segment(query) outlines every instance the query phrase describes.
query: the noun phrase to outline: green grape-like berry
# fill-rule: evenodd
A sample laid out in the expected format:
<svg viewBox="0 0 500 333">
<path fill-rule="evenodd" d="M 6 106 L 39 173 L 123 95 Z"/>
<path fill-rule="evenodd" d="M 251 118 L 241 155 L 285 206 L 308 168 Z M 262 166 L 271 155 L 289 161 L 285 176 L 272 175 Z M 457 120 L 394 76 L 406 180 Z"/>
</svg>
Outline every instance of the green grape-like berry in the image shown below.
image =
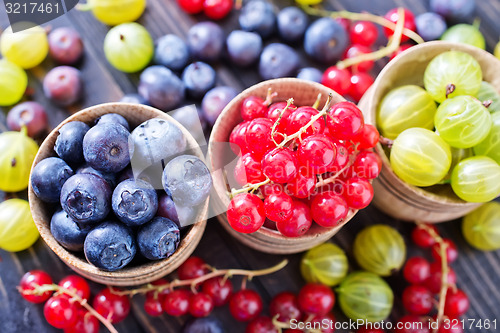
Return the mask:
<svg viewBox="0 0 500 333">
<path fill-rule="evenodd" d="M 486 138 L 473 148 L 475 155 L 484 155 L 489 157 L 496 161 L 500 165 L 500 111 L 495 113 L 491 114 L 492 124 L 491 128 Z"/>
<path fill-rule="evenodd" d="M 473 152 L 472 148 L 470 148 L 464 149 L 451 147 L 452 160 L 449 171 L 446 176 L 443 180 L 445 180 L 449 181 L 451 178 L 451 174 L 456 165 L 463 160 L 470 157 L 474 156 L 474 152 Z"/>
<path fill-rule="evenodd" d="M 30 69 L 40 64 L 47 56 L 49 52 L 49 45 L 46 31 L 41 26 L 33 26 L 33 24 L 26 22 L 18 22 L 6 29 L 2 34 L 0 38 L 0 50 L 3 56 L 8 60 L 24 69 Z"/>
<path fill-rule="evenodd" d="M 484 81 L 482 81 L 479 91 L 477 94 L 476 98 L 482 102 L 484 102 L 488 101 L 492 103 L 488 106 L 488 110 L 491 114 L 497 111 L 500 111 L 500 94 L 497 90 L 491 83 Z"/>
<path fill-rule="evenodd" d="M 458 96 L 445 100 L 438 108 L 434 120 L 436 130 L 439 134 L 450 146 L 458 148 L 469 148 L 476 145 L 485 139 L 491 129 L 492 123 L 491 115 L 480 101 L 470 96 Z"/>
<path fill-rule="evenodd" d="M 394 140 L 390 154 L 390 163 L 392 168 L 396 175 L 404 181 L 412 185 L 419 186 L 430 186 L 435 184 L 442 180 L 446 175 L 451 165 L 451 150 L 449 145 L 440 137 L 435 132 L 421 128 L 411 128 L 404 131 Z"/>
<path fill-rule="evenodd" d="M 462 225 L 462 232 L 468 243 L 479 250 L 488 251 L 494 251 L 500 249 L 500 203 L 496 202 L 489 202 L 481 206 L 464 217 Z"/>
<path fill-rule="evenodd" d="M 330 286 L 338 285 L 346 277 L 348 270 L 348 260 L 343 250 L 335 244 L 329 243 L 325 243 L 308 250 L 301 260 L 300 268 L 303 278 L 310 283 L 319 283 Z"/>
<path fill-rule="evenodd" d="M 421 87 L 414 85 L 405 85 L 392 90 L 385 96 L 379 105 L 377 116 L 377 124 L 383 136 L 390 139 L 394 139 L 403 131 L 412 127 L 419 127 L 431 130 L 434 128 L 434 116 L 437 106 L 433 98 Z"/>
<path fill-rule="evenodd" d="M 20 101 L 24 94 L 26 90 L 28 83 L 28 78 L 26 72 L 22 68 L 15 64 L 10 62 L 5 59 L 0 59 L 0 106 L 10 106 Z"/>
<path fill-rule="evenodd" d="M 443 34 L 440 39 L 445 41 L 466 44 L 474 46 L 484 50 L 486 48 L 486 44 L 485 39 L 483 35 L 477 27 L 473 25 L 463 23 L 461 24 L 457 24 L 447 29 Z"/>
<path fill-rule="evenodd" d="M 465 95 L 475 96 L 479 90 L 482 80 L 482 71 L 480 66 L 476 59 L 467 53 L 459 51 L 448 51 L 440 54 L 433 58 L 429 63 L 424 73 L 424 86 L 427 91 L 438 103 L 442 103 L 447 98 L 451 98 L 456 96 Z"/>
<path fill-rule="evenodd" d="M 39 237 L 39 233 L 33 220 L 29 204 L 26 200 L 16 198 L 14 199 L 10 199 L 0 203 L 0 249 L 12 252 L 16 252 L 24 250 L 30 247 Z"/>
<path fill-rule="evenodd" d="M 457 196 L 466 201 L 473 202 L 488 202 L 500 195 L 500 165 L 490 158 L 486 156 L 475 156 L 462 160 L 454 169 L 451 178 L 451 185 L 453 190 Z"/>
</svg>

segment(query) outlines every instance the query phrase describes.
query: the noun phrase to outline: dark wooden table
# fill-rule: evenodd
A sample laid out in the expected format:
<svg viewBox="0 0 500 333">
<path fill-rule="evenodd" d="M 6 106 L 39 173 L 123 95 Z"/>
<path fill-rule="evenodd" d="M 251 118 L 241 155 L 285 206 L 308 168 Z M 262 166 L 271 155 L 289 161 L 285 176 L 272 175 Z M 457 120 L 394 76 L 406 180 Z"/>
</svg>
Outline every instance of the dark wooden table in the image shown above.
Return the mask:
<svg viewBox="0 0 500 333">
<path fill-rule="evenodd" d="M 112 68 L 104 58 L 102 44 L 108 28 L 95 20 L 91 14 L 74 10 L 50 23 L 51 27 L 72 26 L 82 33 L 85 46 L 85 56 L 80 66 L 85 83 L 85 93 L 81 103 L 66 109 L 59 108 L 50 103 L 42 93 L 41 82 L 45 74 L 54 64 L 48 59 L 41 65 L 29 71 L 29 84 L 35 94 L 31 98 L 45 105 L 50 114 L 50 124 L 53 128 L 68 115 L 85 107 L 105 102 L 118 101 L 123 94 L 136 92 L 138 75 L 127 75 Z M 48 271 L 56 281 L 72 273 L 40 239 L 31 249 L 14 254 L 0 250 L 0 332 L 57 332 L 43 320 L 43 306 L 29 304 L 20 297 L 15 288 L 24 272 L 33 269 L 43 269 Z M 500 320 L 500 252 L 485 253 L 474 250 L 466 243 L 461 234 L 459 220 L 438 225 L 443 236 L 452 238 L 458 245 L 460 257 L 453 265 L 458 277 L 458 286 L 466 291 L 470 299 L 471 307 L 465 318 Z M 204 236 L 195 253 L 214 266 L 222 268 L 234 268 L 257 269 L 273 265 L 282 260 L 285 256 L 270 255 L 247 248 L 230 237 L 214 219 L 210 219 Z M 190 26 L 205 17 L 187 15 L 178 8 L 174 0 L 149 0 L 147 10 L 138 22 L 143 23 L 155 38 L 168 33 L 172 33 L 185 37 Z M 416 249 L 409 239 L 412 224 L 392 219 L 371 206 L 361 212 L 340 231 L 331 241 L 339 245 L 348 253 L 352 269 L 357 268 L 351 250 L 354 237 L 362 227 L 376 223 L 386 223 L 395 227 L 403 234 L 409 245 L 409 256 L 420 254 L 429 256 L 427 252 Z M 265 303 L 264 314 L 273 295 L 286 290 L 297 292 L 304 283 L 299 272 L 300 254 L 286 256 L 290 261 L 286 269 L 272 275 L 255 279 L 249 285 L 261 294 Z M 121 332 L 179 332 L 187 317 L 175 318 L 164 315 L 157 318 L 149 317 L 142 309 L 144 298 L 136 295 L 133 302 L 133 310 L 127 319 L 115 327 Z M 406 6 L 418 14 L 428 10 L 428 0 L 417 1 L 407 0 L 329 0 L 325 7 L 337 10 L 345 9 L 356 12 L 367 11 L 382 15 L 394 6 Z M 485 35 L 490 52 L 500 37 L 500 0 L 477 0 L 476 16 L 481 19 L 481 30 Z M 259 78 L 255 70 L 241 70 L 221 62 L 216 65 L 219 85 L 230 85 L 239 90 L 257 83 Z M 395 291 L 396 298 L 391 319 L 399 318 L 404 312 L 400 299 L 401 293 L 406 284 L 400 273 L 387 279 Z M 213 315 L 222 321 L 228 332 L 244 332 L 245 325 L 237 322 L 230 315 L 226 306 L 215 310 Z M 234 12 L 221 23 L 227 33 L 237 27 L 238 12 Z M 4 7 L 0 5 L 0 29 L 8 26 Z M 496 332 L 492 329 L 470 328 L 466 332 Z M 336 305 L 334 312 L 339 322 L 346 320 Z M 274 2 L 281 7 L 290 5 L 292 1 L 279 0 Z M 305 65 L 319 65 L 310 62 L 300 50 Z M 93 293 L 103 286 L 91 283 Z M 0 114 L 0 120 L 5 121 L 6 108 Z M 233 282 L 238 285 L 240 280 L 236 278 Z M 0 201 L 5 195 L 0 192 Z"/>
</svg>

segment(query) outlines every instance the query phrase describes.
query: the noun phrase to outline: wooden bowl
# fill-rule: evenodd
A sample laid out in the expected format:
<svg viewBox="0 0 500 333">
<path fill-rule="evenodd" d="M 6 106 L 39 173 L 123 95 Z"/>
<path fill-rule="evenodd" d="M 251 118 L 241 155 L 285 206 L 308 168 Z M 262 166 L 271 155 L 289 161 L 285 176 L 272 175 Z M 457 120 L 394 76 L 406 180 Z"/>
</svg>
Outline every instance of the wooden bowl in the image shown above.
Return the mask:
<svg viewBox="0 0 500 333">
<path fill-rule="evenodd" d="M 240 110 L 241 103 L 247 96 L 257 96 L 265 99 L 269 88 L 279 94 L 273 101 L 285 101 L 293 96 L 295 106 L 312 106 L 320 93 L 322 94 L 320 108 L 324 105 L 329 94 L 333 95 L 334 103 L 344 101 L 344 98 L 332 90 L 320 84 L 292 78 L 284 78 L 262 82 L 247 89 L 234 98 L 224 109 L 214 125 L 209 141 L 208 155 L 212 170 L 221 170 L 227 163 L 227 154 L 230 150 L 229 145 L 223 147 L 220 143 L 228 143 L 230 134 L 234 127 L 242 121 Z M 305 235 L 295 238 L 286 237 L 277 231 L 262 226 L 257 232 L 250 234 L 244 234 L 236 231 L 228 224 L 226 212 L 230 201 L 227 192 L 227 182 L 222 172 L 213 172 L 214 192 L 211 197 L 211 204 L 219 213 L 218 218 L 223 227 L 234 237 L 246 245 L 260 251 L 275 254 L 288 254 L 302 252 L 326 241 L 334 235 L 355 215 L 356 211 L 350 210 L 347 217 L 339 226 L 332 228 L 325 228 L 313 223 L 312 227 Z M 232 169 L 227 171 L 232 172 Z"/>
<path fill-rule="evenodd" d="M 196 219 L 197 223 L 192 225 L 185 233 L 176 251 L 171 257 L 156 261 L 151 261 L 140 265 L 127 267 L 114 272 L 104 271 L 87 262 L 83 255 L 78 255 L 65 249 L 53 237 L 50 230 L 50 222 L 53 211 L 51 207 L 36 197 L 30 184 L 28 192 L 30 206 L 33 217 L 41 236 L 62 261 L 79 274 L 93 281 L 109 285 L 122 286 L 130 286 L 148 283 L 158 279 L 173 271 L 185 261 L 192 253 L 201 239 L 206 226 L 206 218 L 209 200 L 208 198 L 200 210 Z M 107 113 L 117 113 L 125 117 L 133 128 L 145 121 L 152 118 L 162 118 L 174 124 L 180 128 L 186 138 L 189 147 L 199 158 L 204 158 L 202 152 L 191 134 L 178 122 L 166 114 L 154 108 L 148 106 L 124 103 L 108 103 L 90 107 L 72 115 L 56 127 L 47 137 L 42 144 L 34 160 L 33 167 L 43 159 L 56 155 L 53 148 L 60 128 L 65 124 L 72 121 L 81 121 L 90 125 L 94 124 L 95 119 Z"/>
<path fill-rule="evenodd" d="M 423 188 L 410 185 L 401 180 L 391 169 L 389 160 L 381 144 L 378 144 L 375 149 L 383 161 L 383 167 L 380 175 L 373 183 L 375 193 L 373 202 L 379 209 L 396 218 L 409 221 L 419 220 L 434 223 L 451 220 L 461 217 L 478 207 L 482 203 L 473 203 L 464 201 L 457 197 L 449 185 L 439 185 Z M 423 74 L 429 62 L 437 55 L 450 50 L 462 51 L 471 55 L 479 62 L 483 73 L 483 80 L 490 82 L 500 90 L 500 61 L 491 54 L 483 50 L 468 45 L 441 41 L 434 41 L 425 43 L 412 47 L 395 58 L 381 71 L 374 84 L 361 100 L 359 106 L 365 115 L 365 121 L 376 126 L 376 114 L 378 105 L 384 96 L 392 89 L 403 85 L 412 84 L 423 86 Z"/>
</svg>

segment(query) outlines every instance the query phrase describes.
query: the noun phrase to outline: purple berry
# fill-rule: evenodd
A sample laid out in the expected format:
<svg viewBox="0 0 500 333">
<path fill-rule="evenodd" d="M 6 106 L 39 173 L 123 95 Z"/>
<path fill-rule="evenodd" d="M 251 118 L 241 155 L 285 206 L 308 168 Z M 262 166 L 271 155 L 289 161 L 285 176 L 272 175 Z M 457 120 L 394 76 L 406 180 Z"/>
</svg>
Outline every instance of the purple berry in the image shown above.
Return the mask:
<svg viewBox="0 0 500 333">
<path fill-rule="evenodd" d="M 109 123 L 113 123 L 122 125 L 128 132 L 130 128 L 129 124 L 126 118 L 119 114 L 115 113 L 109 113 L 103 115 L 97 119 L 96 124 L 97 125 Z"/>
<path fill-rule="evenodd" d="M 220 26 L 212 22 L 201 22 L 196 24 L 189 29 L 188 36 L 188 46 L 194 58 L 209 62 L 218 60 L 221 54 L 224 44 L 224 33 Z"/>
<path fill-rule="evenodd" d="M 175 35 L 171 34 L 167 34 L 156 41 L 156 45 L 155 54 L 154 60 L 156 64 L 162 65 L 172 70 L 176 71 L 180 71 L 186 66 L 190 56 L 188 47 L 185 41 L 179 37 Z"/>
<path fill-rule="evenodd" d="M 111 188 L 113 188 L 117 185 L 116 173 L 111 172 L 109 173 L 99 171 L 86 164 L 76 170 L 76 174 L 93 174 L 98 176 L 104 179 L 109 184 Z"/>
<path fill-rule="evenodd" d="M 311 81 L 320 83 L 322 79 L 323 74 L 319 69 L 312 67 L 306 67 L 304 68 L 303 68 L 298 72 L 297 77 L 299 79 Z"/>
<path fill-rule="evenodd" d="M 215 86 L 216 77 L 216 73 L 214 69 L 209 65 L 203 62 L 199 61 L 191 64 L 187 66 L 184 70 L 182 75 L 182 79 L 186 88 L 188 94 L 192 97 L 196 99 L 200 99 L 204 96 L 206 92 Z"/>
<path fill-rule="evenodd" d="M 55 28 L 48 36 L 49 51 L 52 58 L 58 62 L 65 65 L 71 65 L 77 62 L 81 58 L 83 51 L 83 43 L 79 33 L 74 29 L 67 27 Z"/>
<path fill-rule="evenodd" d="M 265 47 L 260 57 L 259 68 L 259 75 L 265 80 L 286 77 L 293 77 L 300 64 L 300 60 L 298 55 L 294 49 L 287 45 L 279 43 L 272 43 Z"/>
<path fill-rule="evenodd" d="M 113 192 L 112 199 L 112 209 L 120 221 L 131 227 L 141 225 L 151 220 L 156 214 L 158 207 L 158 198 L 155 189 L 148 183 L 139 179 L 135 180 L 131 179 L 127 179 L 120 183 Z"/>
<path fill-rule="evenodd" d="M 140 76 L 140 81 L 138 89 L 141 96 L 152 104 L 151 105 L 162 110 L 167 111 L 172 109 L 179 105 L 184 100 L 185 94 L 185 88 L 183 82 L 169 69 L 162 66 L 152 66 L 145 69 Z"/>
<path fill-rule="evenodd" d="M 64 125 L 59 129 L 57 138 L 54 147 L 55 152 L 70 165 L 77 165 L 84 162 L 83 149 L 83 138 L 90 128 L 87 124 L 79 121 L 72 121 Z"/>
<path fill-rule="evenodd" d="M 439 39 L 446 30 L 447 29 L 447 25 L 444 19 L 438 14 L 432 12 L 428 12 L 416 16 L 415 21 L 417 32 L 425 41 L 429 41 Z"/>
<path fill-rule="evenodd" d="M 57 104 L 63 106 L 67 106 L 76 102 L 81 96 L 82 92 L 81 75 L 79 70 L 75 68 L 67 66 L 60 66 L 54 68 L 47 73 L 43 81 L 43 89 L 46 96 Z"/>
<path fill-rule="evenodd" d="M 125 94 L 120 100 L 120 102 L 126 103 L 137 104 L 149 105 L 149 103 L 145 98 L 138 94 Z"/>
<path fill-rule="evenodd" d="M 33 190 L 37 197 L 46 202 L 57 203 L 60 199 L 61 189 L 67 180 L 73 175 L 73 171 L 64 160 L 56 157 L 49 157 L 39 162 L 33 169 L 31 175 L 31 183 Z"/>
<path fill-rule="evenodd" d="M 259 0 L 249 1 L 240 11 L 239 24 L 243 30 L 248 31 L 256 32 L 264 38 L 268 37 L 275 31 L 276 21 L 276 17 L 273 5 L 267 1 Z"/>
<path fill-rule="evenodd" d="M 308 25 L 308 20 L 307 16 L 304 11 L 296 7 L 293 6 L 284 8 L 280 11 L 277 17 L 277 23 L 278 31 L 280 35 L 285 41 L 290 42 L 295 42 L 300 41 L 303 37 Z"/>
<path fill-rule="evenodd" d="M 210 125 L 214 125 L 218 117 L 229 102 L 237 96 L 237 92 L 234 88 L 226 86 L 222 86 L 220 87 L 216 87 L 207 92 L 202 101 L 202 106 L 203 115 Z"/>
<path fill-rule="evenodd" d="M 29 101 L 21 103 L 14 107 L 8 112 L 7 117 L 7 125 L 10 130 L 16 131 L 20 131 L 23 126 L 26 126 L 27 130 L 28 136 L 34 137 L 46 130 L 48 123 L 47 115 L 45 110 L 43 106 L 36 102 Z"/>
<path fill-rule="evenodd" d="M 150 222 L 140 227 L 137 233 L 137 243 L 141 254 L 145 257 L 151 260 L 156 260 L 170 257 L 177 249 L 180 241 L 180 234 L 179 227 L 172 221 L 163 217 L 157 216 Z"/>
<path fill-rule="evenodd" d="M 226 45 L 229 57 L 233 63 L 239 66 L 245 67 L 251 65 L 257 61 L 262 50 L 262 46 L 263 42 L 261 36 L 255 32 L 251 32 L 236 30 L 231 32 L 228 36 L 226 41 Z"/>
<path fill-rule="evenodd" d="M 196 215 L 196 211 L 193 207 L 189 206 L 176 206 L 174 202 L 171 197 L 166 194 L 164 194 L 159 197 L 158 202 L 158 210 L 157 215 L 167 218 L 175 222 L 180 227 L 188 226 L 198 221 L 194 221 Z"/>
<path fill-rule="evenodd" d="M 473 15 L 475 8 L 475 0 L 430 0 L 430 7 L 432 11 L 442 16 L 451 22 L 457 23 L 466 21 Z"/>
<path fill-rule="evenodd" d="M 62 246 L 71 251 L 79 251 L 83 250 L 84 244 L 85 239 L 87 235 L 92 228 L 92 225 L 86 226 L 81 226 L 76 222 L 63 210 L 58 210 L 52 217 L 50 224 L 50 228 L 52 235 Z"/>
<path fill-rule="evenodd" d="M 341 24 L 329 17 L 321 18 L 312 23 L 306 31 L 304 41 L 304 49 L 309 56 L 323 63 L 328 64 L 334 63 L 341 58 L 348 45 L 349 41 L 347 33 Z"/>
</svg>

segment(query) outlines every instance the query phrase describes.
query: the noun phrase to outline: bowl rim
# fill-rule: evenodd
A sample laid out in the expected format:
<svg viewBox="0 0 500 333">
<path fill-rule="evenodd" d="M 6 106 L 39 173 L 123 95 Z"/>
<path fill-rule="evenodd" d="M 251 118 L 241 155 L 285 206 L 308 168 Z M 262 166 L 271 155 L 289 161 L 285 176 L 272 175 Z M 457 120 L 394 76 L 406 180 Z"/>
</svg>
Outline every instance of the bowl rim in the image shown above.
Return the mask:
<svg viewBox="0 0 500 333">
<path fill-rule="evenodd" d="M 182 250 L 195 239 L 198 233 L 203 233 L 206 226 L 206 215 L 208 210 L 209 198 L 203 204 L 196 218 L 199 222 L 192 225 L 181 240 L 177 249 L 170 257 L 130 267 L 125 267 L 116 271 L 107 271 L 100 269 L 66 249 L 55 240 L 50 231 L 50 221 L 43 220 L 40 205 L 47 205 L 35 195 L 30 181 L 28 187 L 28 199 L 32 215 L 36 226 L 39 231 L 42 238 L 52 251 L 64 262 L 72 268 L 75 267 L 80 270 L 95 277 L 107 279 L 112 278 L 117 282 L 152 275 L 165 268 L 173 261 L 177 260 L 181 255 Z M 177 126 L 181 130 L 187 141 L 189 149 L 192 149 L 198 157 L 204 157 L 199 145 L 186 128 L 173 118 L 167 114 L 157 109 L 147 105 L 117 102 L 99 104 L 85 108 L 73 114 L 65 119 L 54 128 L 46 137 L 40 146 L 32 165 L 30 173 L 30 179 L 34 167 L 43 159 L 41 155 L 46 155 L 49 150 L 53 150 L 53 145 L 49 144 L 50 139 L 55 139 L 58 135 L 58 131 L 63 125 L 72 121 L 81 121 L 81 117 L 91 112 L 97 112 L 97 117 L 107 113 L 118 113 L 127 118 L 127 116 L 119 112 L 125 108 L 132 109 L 138 109 L 152 116 L 148 119 L 157 118 L 161 118 L 166 120 Z M 56 156 L 55 152 L 50 155 Z"/>
</svg>

